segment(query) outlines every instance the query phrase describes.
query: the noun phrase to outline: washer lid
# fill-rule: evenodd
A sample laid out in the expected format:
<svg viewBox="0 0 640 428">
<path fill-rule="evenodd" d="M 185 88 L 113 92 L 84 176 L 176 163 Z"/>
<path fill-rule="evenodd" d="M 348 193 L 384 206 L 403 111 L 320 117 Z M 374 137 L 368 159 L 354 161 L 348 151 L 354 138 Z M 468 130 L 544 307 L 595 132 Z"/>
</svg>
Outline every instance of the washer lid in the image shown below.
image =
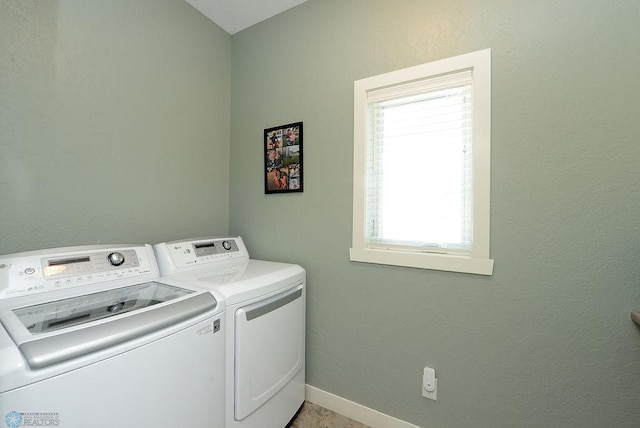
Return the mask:
<svg viewBox="0 0 640 428">
<path fill-rule="evenodd" d="M 193 291 L 154 282 L 140 284 L 31 306 L 7 305 L 0 306 L 0 321 L 31 369 L 38 369 L 120 345 L 168 329 L 184 328 L 177 325 L 206 315 L 217 309 L 218 303 L 212 293 Z"/>
<path fill-rule="evenodd" d="M 75 297 L 11 310 L 27 331 L 34 335 L 60 330 L 148 307 L 178 298 L 193 292 L 193 291 L 154 282 L 149 282 L 141 284 Z"/>
</svg>

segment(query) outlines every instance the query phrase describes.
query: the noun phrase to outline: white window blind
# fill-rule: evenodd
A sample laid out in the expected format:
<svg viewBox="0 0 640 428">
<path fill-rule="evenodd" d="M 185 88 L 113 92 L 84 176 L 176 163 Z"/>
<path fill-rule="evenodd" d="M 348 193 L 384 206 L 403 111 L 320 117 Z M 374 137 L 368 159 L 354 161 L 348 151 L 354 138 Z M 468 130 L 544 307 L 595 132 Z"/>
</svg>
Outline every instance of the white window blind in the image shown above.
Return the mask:
<svg viewBox="0 0 640 428">
<path fill-rule="evenodd" d="M 469 254 L 471 247 L 473 221 L 472 120 L 472 73 L 468 71 L 368 92 L 366 211 L 366 242 L 368 247 L 418 250 L 423 251 Z"/>
</svg>

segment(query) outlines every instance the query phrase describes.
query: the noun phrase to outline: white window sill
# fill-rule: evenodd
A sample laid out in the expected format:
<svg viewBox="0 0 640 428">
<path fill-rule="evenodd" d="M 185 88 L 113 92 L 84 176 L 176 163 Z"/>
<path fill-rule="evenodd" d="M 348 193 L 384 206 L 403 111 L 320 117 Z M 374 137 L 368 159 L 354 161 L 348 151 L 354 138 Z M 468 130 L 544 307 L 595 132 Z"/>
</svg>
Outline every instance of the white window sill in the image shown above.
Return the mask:
<svg viewBox="0 0 640 428">
<path fill-rule="evenodd" d="M 350 248 L 350 261 L 418 268 L 445 271 L 485 275 L 492 275 L 493 272 L 494 260 L 488 259 L 478 259 L 465 256 L 430 253 L 422 253 L 375 249 L 362 249 Z"/>
</svg>

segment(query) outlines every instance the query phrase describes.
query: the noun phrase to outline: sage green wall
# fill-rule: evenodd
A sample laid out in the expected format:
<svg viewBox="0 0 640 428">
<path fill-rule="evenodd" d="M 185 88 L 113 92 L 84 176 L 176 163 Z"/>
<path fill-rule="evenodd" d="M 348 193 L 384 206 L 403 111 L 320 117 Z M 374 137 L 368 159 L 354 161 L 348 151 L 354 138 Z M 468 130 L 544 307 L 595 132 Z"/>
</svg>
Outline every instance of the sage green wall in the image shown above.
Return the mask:
<svg viewBox="0 0 640 428">
<path fill-rule="evenodd" d="M 640 68 L 640 3 L 635 0 L 400 0 L 313 0 L 232 36 L 232 83 L 230 231 L 244 236 L 253 257 L 299 263 L 308 270 L 308 384 L 423 427 L 632 427 L 640 422 L 640 330 L 630 319 L 630 311 L 640 307 L 640 131 L 637 73 Z M 485 48 L 493 51 L 492 192 L 491 252 L 496 264 L 493 277 L 489 277 L 352 263 L 347 259 L 351 236 L 353 83 L 356 79 Z M 304 194 L 263 195 L 262 130 L 267 127 L 304 120 Z M 439 383 L 437 402 L 421 398 L 420 381 L 423 366 L 435 367 Z"/>
<path fill-rule="evenodd" d="M 78 244 L 124 242 L 155 242 L 228 231 L 229 152 L 231 37 L 183 0 L 111 0 L 107 1 L 47 0 L 0 0 L 0 254 L 31 249 Z"/>
</svg>

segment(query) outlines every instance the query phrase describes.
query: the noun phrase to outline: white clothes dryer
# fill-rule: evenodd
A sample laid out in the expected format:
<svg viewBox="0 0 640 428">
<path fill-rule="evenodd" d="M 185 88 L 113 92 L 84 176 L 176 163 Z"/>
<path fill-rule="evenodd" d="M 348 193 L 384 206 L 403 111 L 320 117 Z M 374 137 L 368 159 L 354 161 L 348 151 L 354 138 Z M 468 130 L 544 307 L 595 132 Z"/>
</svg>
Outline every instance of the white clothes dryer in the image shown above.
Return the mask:
<svg viewBox="0 0 640 428">
<path fill-rule="evenodd" d="M 159 281 L 170 285 L 212 290 L 221 295 L 226 305 L 226 423 L 226 428 L 282 428 L 289 423 L 304 402 L 305 396 L 305 336 L 306 272 L 298 265 L 250 259 L 242 238 L 238 237 L 209 237 L 156 244 L 154 248 L 162 277 Z"/>
<path fill-rule="evenodd" d="M 0 416 L 9 428 L 32 426 L 58 426 L 62 428 L 108 428 L 112 427 L 139 428 L 186 426 L 220 428 L 224 427 L 224 304 L 211 292 L 157 283 L 159 272 L 151 245 L 68 247 L 0 256 Z"/>
</svg>

